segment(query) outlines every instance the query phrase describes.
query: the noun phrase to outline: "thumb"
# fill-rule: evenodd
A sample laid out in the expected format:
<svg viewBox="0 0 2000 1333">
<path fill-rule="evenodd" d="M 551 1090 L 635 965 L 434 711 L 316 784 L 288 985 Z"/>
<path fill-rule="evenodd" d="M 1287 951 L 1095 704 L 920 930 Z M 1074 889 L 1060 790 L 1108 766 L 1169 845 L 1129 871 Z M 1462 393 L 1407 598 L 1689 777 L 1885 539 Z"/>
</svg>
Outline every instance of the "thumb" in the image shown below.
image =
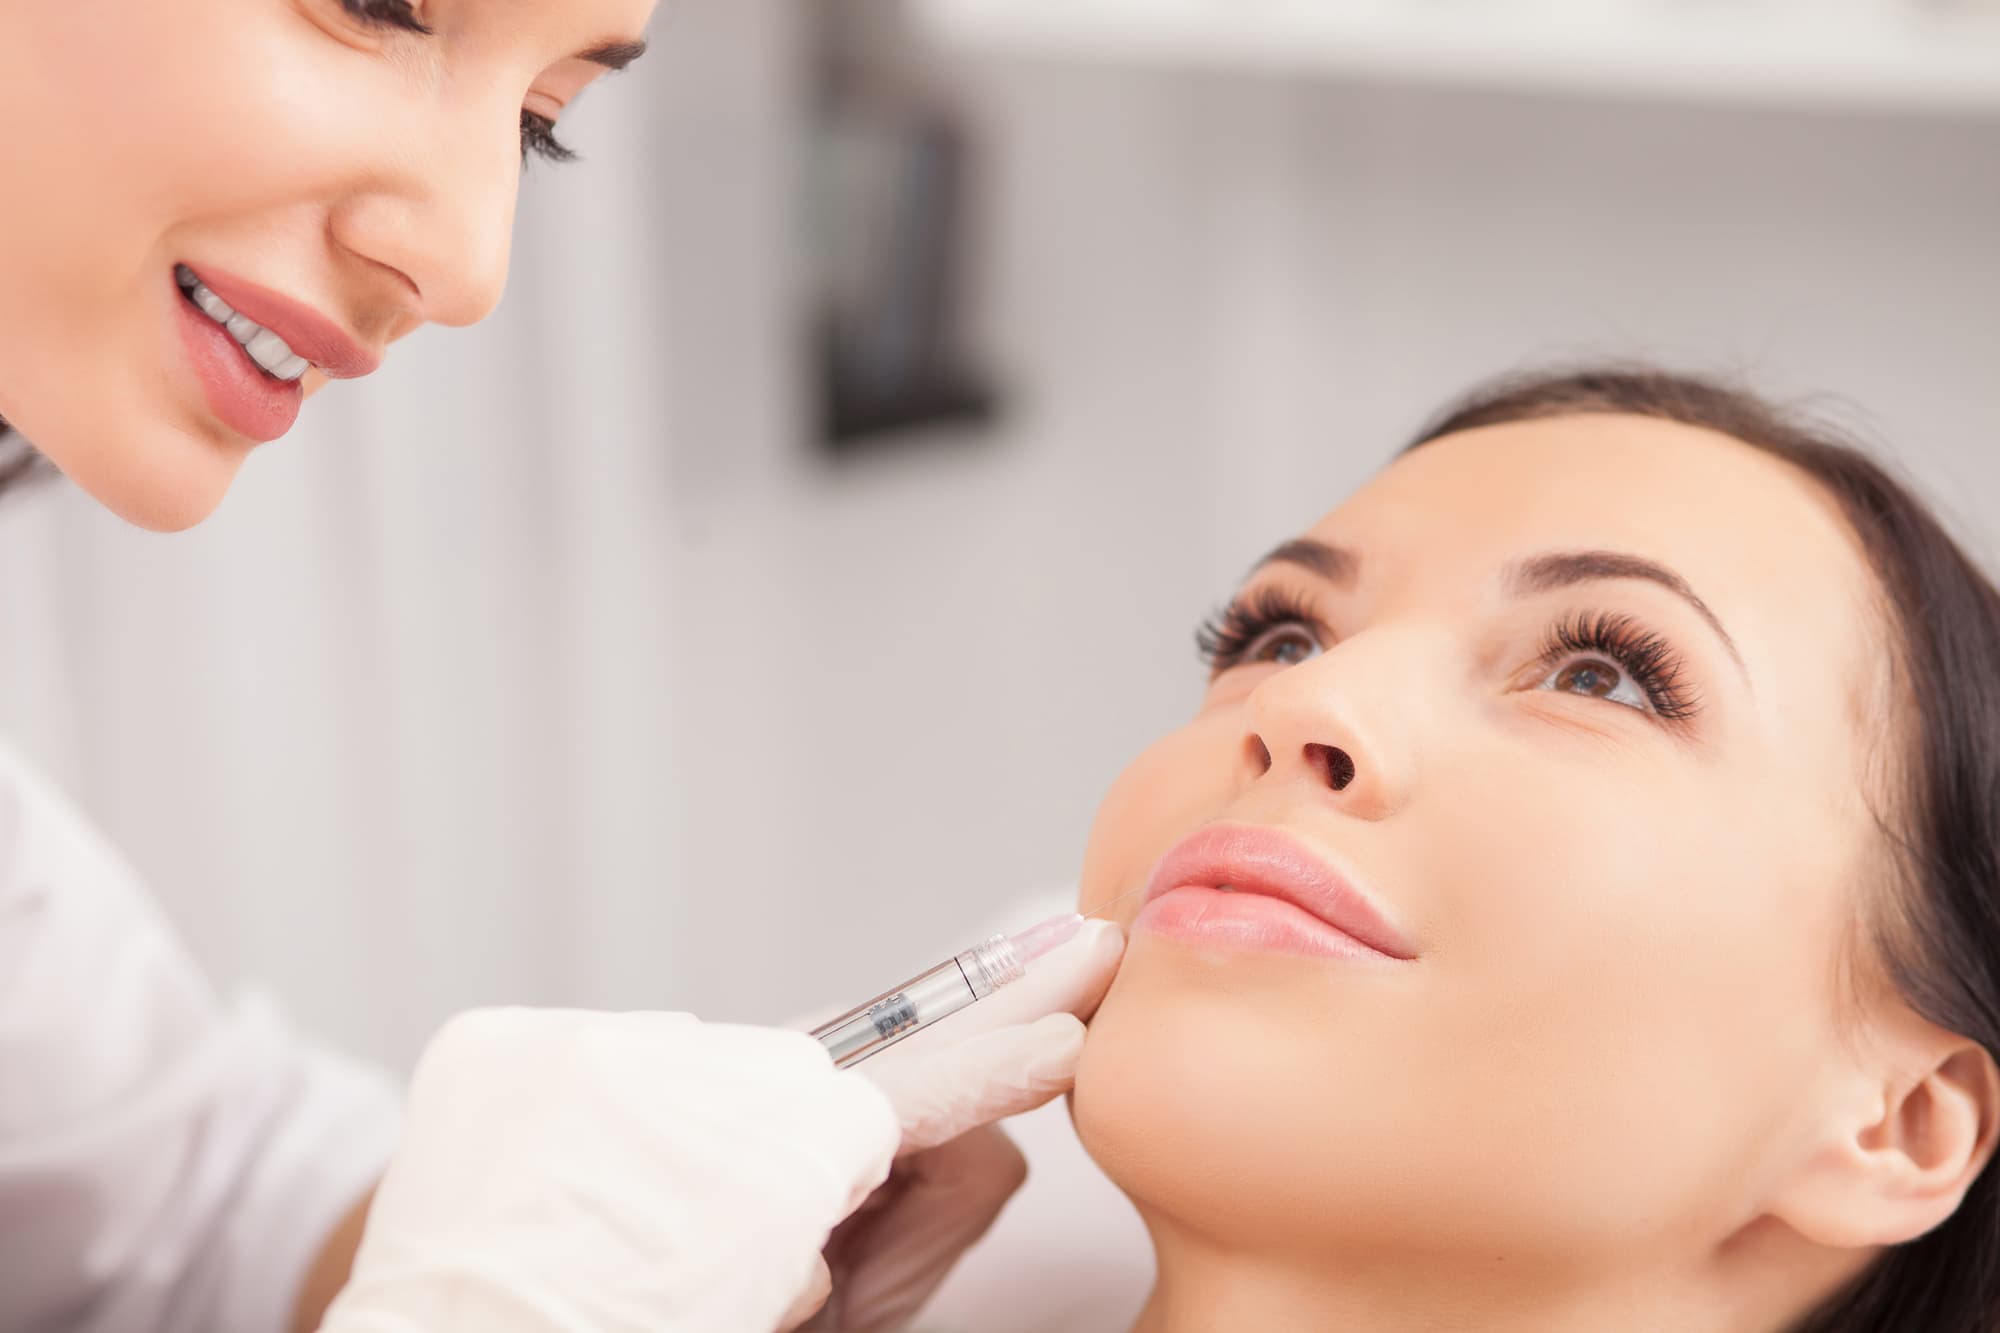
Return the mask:
<svg viewBox="0 0 2000 1333">
<path fill-rule="evenodd" d="M 902 1128 L 901 1154 L 944 1143 L 978 1126 L 1040 1106 L 1072 1086 L 1086 1031 L 1081 1020 L 1063 1011 L 1027 1024 L 997 1029 L 876 1071 L 864 1065 L 856 1071 L 877 1084 L 891 1102 Z"/>
</svg>

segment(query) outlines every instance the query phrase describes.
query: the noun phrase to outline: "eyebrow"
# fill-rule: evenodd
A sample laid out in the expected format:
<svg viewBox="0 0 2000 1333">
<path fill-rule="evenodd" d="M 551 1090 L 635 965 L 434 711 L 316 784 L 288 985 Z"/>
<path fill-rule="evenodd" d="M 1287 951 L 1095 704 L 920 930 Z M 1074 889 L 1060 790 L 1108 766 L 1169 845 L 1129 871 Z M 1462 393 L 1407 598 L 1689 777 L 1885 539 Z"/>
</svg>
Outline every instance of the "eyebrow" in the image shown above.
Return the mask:
<svg viewBox="0 0 2000 1333">
<path fill-rule="evenodd" d="M 1517 595 L 1549 591 L 1588 582 L 1612 579 L 1638 579 L 1660 585 L 1687 602 L 1715 633 L 1747 679 L 1749 674 L 1739 649 L 1721 621 L 1683 577 L 1669 567 L 1640 556 L 1610 550 L 1585 550 L 1544 554 L 1525 559 L 1508 566 L 1502 582 Z M 1302 537 L 1282 543 L 1259 561 L 1253 573 L 1273 564 L 1288 564 L 1308 571 L 1338 585 L 1351 585 L 1359 573 L 1360 559 L 1353 551 Z"/>
<path fill-rule="evenodd" d="M 1302 568 L 1330 582 L 1342 585 L 1352 584 L 1358 572 L 1360 560 L 1352 551 L 1312 539 L 1300 538 L 1283 542 L 1260 560 L 1251 572 L 1255 573 L 1273 564 L 1288 564 Z"/>
<path fill-rule="evenodd" d="M 605 42 L 578 53 L 574 58 L 599 65 L 614 72 L 621 70 L 646 53 L 649 44 L 644 40 Z"/>
</svg>

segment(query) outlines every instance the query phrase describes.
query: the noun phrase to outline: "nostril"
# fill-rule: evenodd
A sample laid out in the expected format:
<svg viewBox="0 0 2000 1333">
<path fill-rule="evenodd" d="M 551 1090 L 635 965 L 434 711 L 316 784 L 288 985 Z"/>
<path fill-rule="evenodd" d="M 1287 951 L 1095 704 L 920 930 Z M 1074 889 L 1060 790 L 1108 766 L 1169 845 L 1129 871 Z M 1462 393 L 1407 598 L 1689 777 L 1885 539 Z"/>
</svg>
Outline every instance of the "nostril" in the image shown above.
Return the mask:
<svg viewBox="0 0 2000 1333">
<path fill-rule="evenodd" d="M 1269 771 L 1272 765 L 1272 759 L 1268 748 L 1259 736 L 1252 735 L 1246 740 L 1246 754 L 1259 777 Z"/>
<path fill-rule="evenodd" d="M 1351 783 L 1356 775 L 1356 767 L 1350 755 L 1342 749 L 1317 743 L 1311 743 L 1305 746 L 1305 754 L 1307 761 L 1321 772 L 1332 789 L 1341 792 Z"/>
</svg>

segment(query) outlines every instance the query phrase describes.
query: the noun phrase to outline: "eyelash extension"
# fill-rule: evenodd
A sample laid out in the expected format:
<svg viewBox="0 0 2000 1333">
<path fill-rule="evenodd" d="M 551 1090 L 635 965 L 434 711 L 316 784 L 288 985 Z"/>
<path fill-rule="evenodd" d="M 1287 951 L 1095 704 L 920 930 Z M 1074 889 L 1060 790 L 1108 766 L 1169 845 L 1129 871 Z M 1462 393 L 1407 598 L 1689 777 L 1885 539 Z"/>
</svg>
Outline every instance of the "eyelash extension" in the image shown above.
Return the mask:
<svg viewBox="0 0 2000 1333">
<path fill-rule="evenodd" d="M 532 154 L 554 164 L 575 160 L 577 154 L 558 140 L 554 134 L 554 123 L 550 118 L 523 109 L 520 122 L 523 159 Z"/>
<path fill-rule="evenodd" d="M 1684 722 L 1699 712 L 1700 698 L 1687 680 L 1683 660 L 1665 637 L 1650 630 L 1628 615 L 1597 612 L 1578 612 L 1550 627 L 1541 650 L 1542 667 L 1551 668 L 1566 658 L 1587 653 L 1605 658 L 1629 674 L 1662 720 Z M 1198 654 L 1213 676 L 1240 665 L 1251 648 L 1269 631 L 1294 624 L 1321 641 L 1324 636 L 1310 606 L 1303 598 L 1283 588 L 1265 587 L 1240 595 L 1200 624 L 1195 636 Z"/>
<path fill-rule="evenodd" d="M 363 22 L 428 35 L 433 31 L 416 12 L 409 0 L 339 0 L 343 7 L 351 16 Z M 531 155 L 556 163 L 571 161 L 577 154 L 555 137 L 553 120 L 523 109 L 520 116 L 521 153 L 524 160 Z"/>
<path fill-rule="evenodd" d="M 1655 712 L 1665 721 L 1678 722 L 1691 718 L 1699 710 L 1699 698 L 1686 679 L 1683 661 L 1665 637 L 1644 627 L 1628 615 L 1581 611 L 1551 626 L 1542 649 L 1542 665 L 1549 669 L 1573 654 L 1593 654 L 1606 658 L 1627 672 L 1646 695 Z"/>
<path fill-rule="evenodd" d="M 1207 617 L 1196 629 L 1195 638 L 1198 654 L 1213 676 L 1240 664 L 1246 654 L 1264 634 L 1279 627 L 1296 624 L 1319 640 L 1318 623 L 1305 599 L 1283 588 L 1267 587 L 1236 595 L 1225 607 Z"/>
</svg>

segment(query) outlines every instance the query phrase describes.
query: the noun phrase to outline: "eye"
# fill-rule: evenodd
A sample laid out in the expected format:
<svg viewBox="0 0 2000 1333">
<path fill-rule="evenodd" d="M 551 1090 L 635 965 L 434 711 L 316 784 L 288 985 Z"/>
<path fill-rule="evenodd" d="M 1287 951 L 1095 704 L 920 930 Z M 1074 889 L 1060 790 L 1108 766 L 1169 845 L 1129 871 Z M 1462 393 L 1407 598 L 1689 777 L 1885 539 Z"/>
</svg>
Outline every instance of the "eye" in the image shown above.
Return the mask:
<svg viewBox="0 0 2000 1333">
<path fill-rule="evenodd" d="M 1198 650 L 1212 677 L 1241 665 L 1260 664 L 1295 665 L 1321 653 L 1328 634 L 1304 600 L 1284 589 L 1267 587 L 1242 593 L 1198 628 L 1196 638 Z"/>
<path fill-rule="evenodd" d="M 1322 651 L 1316 639 L 1301 626 L 1285 625 L 1270 629 L 1243 652 L 1241 660 L 1245 662 L 1268 662 L 1290 666 L 1309 659 Z"/>
<path fill-rule="evenodd" d="M 1539 688 L 1603 699 L 1644 711 L 1649 707 L 1645 693 L 1617 666 L 1600 658 L 1585 657 L 1572 660 L 1550 672 Z"/>
<path fill-rule="evenodd" d="M 1571 616 L 1550 627 L 1539 658 L 1544 674 L 1536 688 L 1614 702 L 1668 722 L 1686 722 L 1698 713 L 1700 700 L 1683 659 L 1667 639 L 1627 615 L 1587 612 Z"/>
</svg>

